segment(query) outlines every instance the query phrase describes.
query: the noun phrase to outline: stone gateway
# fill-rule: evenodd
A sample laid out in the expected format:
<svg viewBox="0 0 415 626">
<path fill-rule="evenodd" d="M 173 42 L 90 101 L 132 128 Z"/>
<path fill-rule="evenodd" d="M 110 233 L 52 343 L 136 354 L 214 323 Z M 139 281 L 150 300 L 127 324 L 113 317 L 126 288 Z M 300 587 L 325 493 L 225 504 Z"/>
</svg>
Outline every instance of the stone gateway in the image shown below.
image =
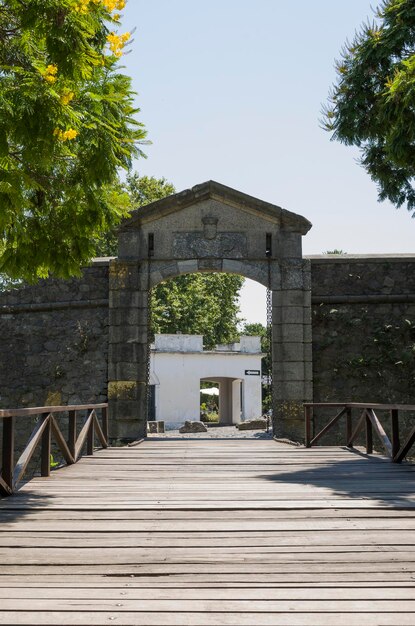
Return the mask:
<svg viewBox="0 0 415 626">
<path fill-rule="evenodd" d="M 144 437 L 146 432 L 146 393 L 148 346 L 148 292 L 156 283 L 190 272 L 210 271 L 236 273 L 259 282 L 272 291 L 273 379 L 274 383 L 273 406 L 274 420 L 281 434 L 293 433 L 302 422 L 302 403 L 312 397 L 311 330 L 311 286 L 309 262 L 302 258 L 301 238 L 312 226 L 305 218 L 214 182 L 209 181 L 184 192 L 168 197 L 136 211 L 122 227 L 119 236 L 119 256 L 110 263 L 109 392 L 110 412 L 114 438 L 121 439 Z M 291 422 L 290 426 L 283 425 L 286 420 Z"/>
</svg>

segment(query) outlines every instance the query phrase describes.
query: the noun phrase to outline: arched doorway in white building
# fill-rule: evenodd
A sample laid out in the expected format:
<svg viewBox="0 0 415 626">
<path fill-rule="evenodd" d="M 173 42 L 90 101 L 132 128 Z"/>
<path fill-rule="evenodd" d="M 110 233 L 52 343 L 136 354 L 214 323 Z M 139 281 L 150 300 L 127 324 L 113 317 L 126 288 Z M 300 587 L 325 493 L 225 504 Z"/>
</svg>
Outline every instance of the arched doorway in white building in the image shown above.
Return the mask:
<svg viewBox="0 0 415 626">
<path fill-rule="evenodd" d="M 187 420 L 194 421 L 201 420 L 201 387 L 204 382 L 213 382 L 218 390 L 215 403 L 219 411 L 219 423 L 225 425 L 236 424 L 242 421 L 259 417 L 262 411 L 261 361 L 264 355 L 261 351 L 260 337 L 250 336 L 241 336 L 238 342 L 226 345 L 218 345 L 212 350 L 204 350 L 202 335 L 164 334 L 155 336 L 155 341 L 151 348 L 150 371 L 150 406 L 149 419 L 163 420 L 167 428 L 177 428 Z"/>
<path fill-rule="evenodd" d="M 218 420 L 218 425 L 234 425 L 247 420 L 256 419 L 262 415 L 262 408 L 261 397 L 262 393 L 261 376 L 261 369 L 250 368 L 244 370 L 244 374 L 242 378 L 209 376 L 208 378 L 201 379 L 201 383 L 207 382 L 216 384 L 213 390 L 217 389 L 217 395 L 212 396 L 207 407 L 207 414 L 211 416 L 213 408 L 214 412 L 217 406 Z M 204 394 L 201 386 L 201 393 L 202 399 Z"/>
</svg>

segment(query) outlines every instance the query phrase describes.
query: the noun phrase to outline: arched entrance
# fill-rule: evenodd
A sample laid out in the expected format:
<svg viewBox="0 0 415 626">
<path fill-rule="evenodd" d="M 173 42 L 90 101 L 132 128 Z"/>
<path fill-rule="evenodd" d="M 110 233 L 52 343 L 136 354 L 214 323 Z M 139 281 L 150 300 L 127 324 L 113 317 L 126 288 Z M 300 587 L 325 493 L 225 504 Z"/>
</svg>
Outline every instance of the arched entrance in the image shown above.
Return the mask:
<svg viewBox="0 0 415 626">
<path fill-rule="evenodd" d="M 187 273 L 208 271 L 234 273 L 257 281 L 272 291 L 273 397 L 273 418 L 275 432 L 284 437 L 302 437 L 302 402 L 312 400 L 311 302 L 309 261 L 303 260 L 301 239 L 312 226 L 305 218 L 217 183 L 210 181 L 137 210 L 119 231 L 119 256 L 110 263 L 109 378 L 108 390 L 113 438 L 126 441 L 146 436 L 148 361 L 148 290 L 160 282 Z"/>
</svg>

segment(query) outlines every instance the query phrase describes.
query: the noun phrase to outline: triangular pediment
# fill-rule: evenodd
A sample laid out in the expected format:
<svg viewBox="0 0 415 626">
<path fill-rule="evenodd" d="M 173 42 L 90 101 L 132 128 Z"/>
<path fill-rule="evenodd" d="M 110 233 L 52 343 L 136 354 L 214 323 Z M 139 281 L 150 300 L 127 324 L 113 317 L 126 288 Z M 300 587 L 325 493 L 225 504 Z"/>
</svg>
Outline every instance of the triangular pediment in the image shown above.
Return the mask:
<svg viewBox="0 0 415 626">
<path fill-rule="evenodd" d="M 306 235 L 312 225 L 306 218 L 275 205 L 253 197 L 214 181 L 207 181 L 184 191 L 174 194 L 135 210 L 131 215 L 121 226 L 120 231 L 140 228 L 144 224 L 159 220 L 173 213 L 178 213 L 186 208 L 208 200 L 215 200 L 244 212 L 256 215 L 276 224 L 282 229 Z"/>
</svg>

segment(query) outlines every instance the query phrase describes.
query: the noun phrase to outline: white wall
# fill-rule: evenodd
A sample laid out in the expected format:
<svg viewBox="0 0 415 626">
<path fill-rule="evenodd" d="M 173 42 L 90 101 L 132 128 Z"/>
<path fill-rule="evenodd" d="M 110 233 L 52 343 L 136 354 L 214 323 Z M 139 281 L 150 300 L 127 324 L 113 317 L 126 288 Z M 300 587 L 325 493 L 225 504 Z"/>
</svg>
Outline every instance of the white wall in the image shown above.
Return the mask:
<svg viewBox="0 0 415 626">
<path fill-rule="evenodd" d="M 228 388 L 229 400 L 234 402 L 230 417 L 233 423 L 238 422 L 240 412 L 239 407 L 240 381 L 242 381 L 243 397 L 242 420 L 255 418 L 261 416 L 261 376 L 246 375 L 245 370 L 261 370 L 261 353 L 253 351 L 256 343 L 249 341 L 247 347 L 251 352 L 222 351 L 192 352 L 183 352 L 184 348 L 196 350 L 200 345 L 200 340 L 193 342 L 185 335 L 170 335 L 165 341 L 156 339 L 155 345 L 157 349 L 152 351 L 150 384 L 156 384 L 156 419 L 164 420 L 169 427 L 180 425 L 186 420 L 200 420 L 200 379 L 226 379 L 230 384 L 223 386 Z M 177 345 L 174 344 L 174 337 L 177 337 Z M 256 345 L 258 351 L 258 341 Z"/>
</svg>

